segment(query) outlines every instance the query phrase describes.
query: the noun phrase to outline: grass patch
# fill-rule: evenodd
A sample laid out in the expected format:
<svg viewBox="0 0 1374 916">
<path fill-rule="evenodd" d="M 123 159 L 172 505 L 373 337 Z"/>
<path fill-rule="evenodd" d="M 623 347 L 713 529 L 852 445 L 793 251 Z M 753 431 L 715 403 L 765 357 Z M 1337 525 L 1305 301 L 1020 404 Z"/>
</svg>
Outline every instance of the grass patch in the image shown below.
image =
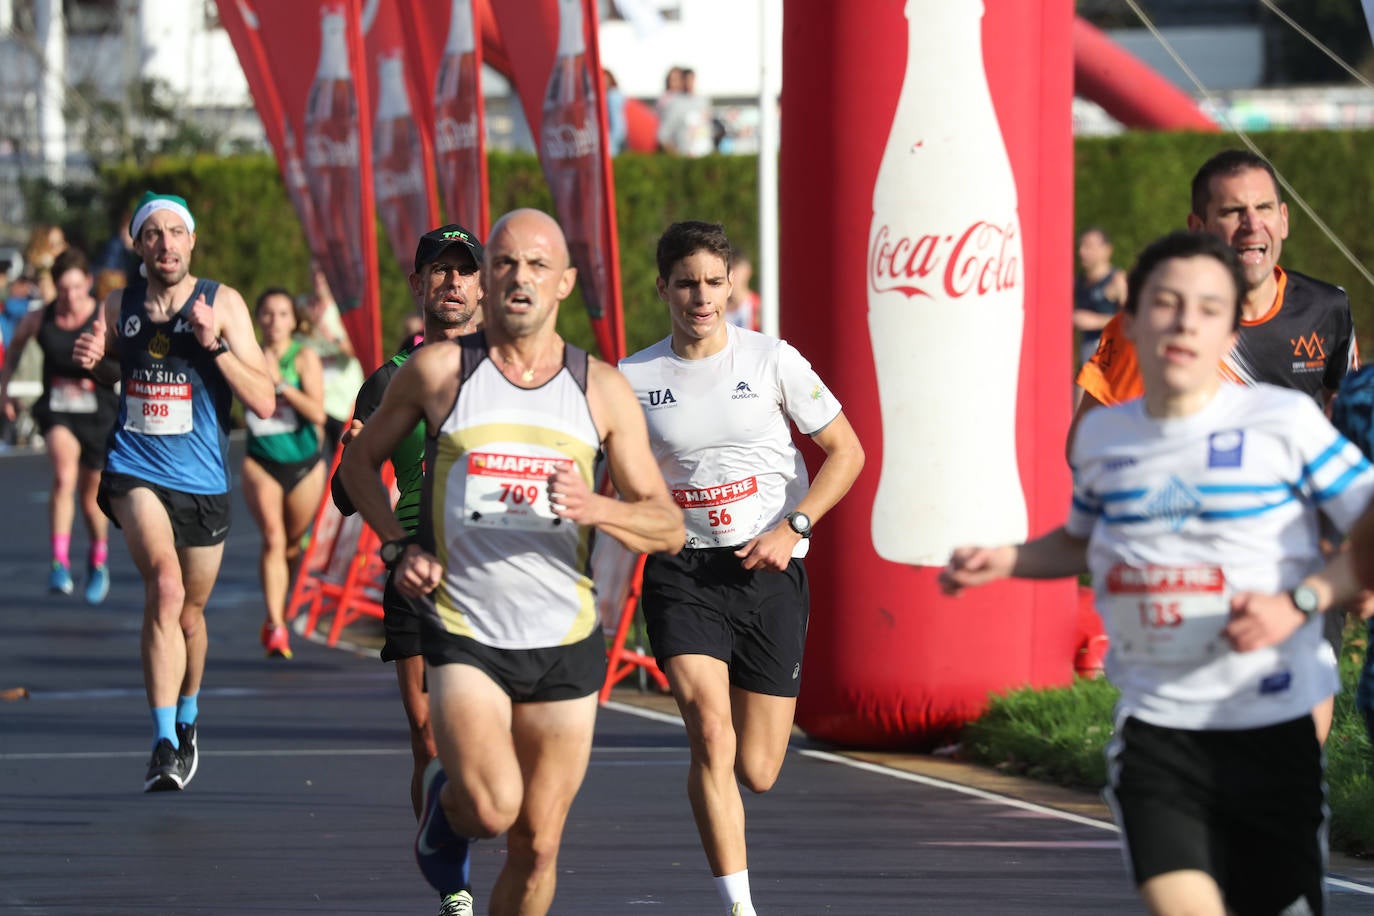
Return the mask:
<svg viewBox="0 0 1374 916">
<path fill-rule="evenodd" d="M 1113 732 L 1112 710 L 1119 694 L 1105 679 L 1078 680 L 1069 687 L 1039 690 L 1023 689 L 994 697 L 987 712 L 964 728 L 960 756 L 1013 773 L 1074 788 L 1098 791 L 1106 782 L 1104 749 Z M 1340 662 L 1342 692 L 1337 696 L 1333 728 L 1326 745 L 1328 803 L 1331 809 L 1330 848 L 1356 856 L 1374 855 L 1374 754 L 1363 722 L 1355 707 L 1355 692 L 1367 639 L 1363 624 L 1354 620 L 1348 628 Z"/>
</svg>

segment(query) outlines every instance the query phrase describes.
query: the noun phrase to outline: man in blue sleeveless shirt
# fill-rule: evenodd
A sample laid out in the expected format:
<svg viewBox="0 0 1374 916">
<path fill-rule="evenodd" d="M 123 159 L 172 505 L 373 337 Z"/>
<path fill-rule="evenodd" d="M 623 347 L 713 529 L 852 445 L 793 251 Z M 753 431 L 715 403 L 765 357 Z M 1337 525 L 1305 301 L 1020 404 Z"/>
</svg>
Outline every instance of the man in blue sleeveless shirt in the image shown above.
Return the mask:
<svg viewBox="0 0 1374 916">
<path fill-rule="evenodd" d="M 229 523 L 227 455 L 231 400 L 236 395 L 248 409 L 265 418 L 275 410 L 275 393 L 247 306 L 237 290 L 190 274 L 190 260 L 196 241 L 194 220 L 184 198 L 147 192 L 137 205 L 129 228 L 147 280 L 109 294 L 102 315 L 74 346 L 74 359 L 104 382 L 122 381 L 120 402 L 99 494 L 100 507 L 124 532 L 130 553 L 146 585 L 141 649 L 146 691 L 155 725 L 154 749 L 145 780 L 144 791 L 181 790 L 197 770 L 197 698 L 204 670 L 207 642 L 204 609 L 218 573 Z M 119 358 L 117 375 L 102 360 L 107 352 Z"/>
</svg>

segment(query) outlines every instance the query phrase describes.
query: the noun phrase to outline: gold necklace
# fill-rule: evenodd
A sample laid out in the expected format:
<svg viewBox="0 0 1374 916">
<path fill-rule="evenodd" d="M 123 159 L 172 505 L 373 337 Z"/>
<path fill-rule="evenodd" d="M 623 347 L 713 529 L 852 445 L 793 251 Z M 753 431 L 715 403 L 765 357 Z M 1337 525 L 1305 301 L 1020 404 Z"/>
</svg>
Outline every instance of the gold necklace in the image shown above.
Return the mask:
<svg viewBox="0 0 1374 916">
<path fill-rule="evenodd" d="M 536 373 L 534 367 L 521 368 L 517 363 L 515 368 L 520 369 L 521 373 L 521 382 L 528 383 L 532 382 L 535 378 Z M 513 362 L 513 360 L 505 355 L 499 353 L 504 368 L 510 368 Z"/>
</svg>

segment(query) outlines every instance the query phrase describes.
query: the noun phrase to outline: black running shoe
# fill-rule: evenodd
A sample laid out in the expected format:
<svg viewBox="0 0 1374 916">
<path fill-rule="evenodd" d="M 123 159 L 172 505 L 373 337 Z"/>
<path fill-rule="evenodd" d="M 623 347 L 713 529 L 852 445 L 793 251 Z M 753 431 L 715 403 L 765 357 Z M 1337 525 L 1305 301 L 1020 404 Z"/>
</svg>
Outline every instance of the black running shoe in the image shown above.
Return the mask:
<svg viewBox="0 0 1374 916">
<path fill-rule="evenodd" d="M 183 757 L 169 740 L 164 738 L 159 740 L 154 748 L 145 779 L 144 792 L 175 791 L 181 790 L 186 782 Z"/>
<path fill-rule="evenodd" d="M 181 788 L 187 786 L 196 773 L 198 766 L 198 739 L 197 726 L 193 723 L 177 723 L 175 727 L 179 744 L 178 753 L 182 761 L 182 769 L 184 776 Z"/>
</svg>

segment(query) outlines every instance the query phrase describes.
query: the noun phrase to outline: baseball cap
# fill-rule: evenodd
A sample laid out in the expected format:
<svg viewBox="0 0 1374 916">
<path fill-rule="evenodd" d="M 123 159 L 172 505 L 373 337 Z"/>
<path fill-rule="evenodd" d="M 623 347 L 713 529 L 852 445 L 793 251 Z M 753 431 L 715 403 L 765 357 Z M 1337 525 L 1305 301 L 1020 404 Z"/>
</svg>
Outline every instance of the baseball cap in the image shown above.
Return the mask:
<svg viewBox="0 0 1374 916">
<path fill-rule="evenodd" d="M 430 231 L 421 236 L 417 248 L 414 263 L 414 272 L 419 273 L 425 265 L 433 262 L 450 246 L 459 245 L 465 248 L 472 256 L 477 264 L 481 265 L 483 257 L 483 246 L 474 233 L 457 224 L 449 224 Z"/>
</svg>

